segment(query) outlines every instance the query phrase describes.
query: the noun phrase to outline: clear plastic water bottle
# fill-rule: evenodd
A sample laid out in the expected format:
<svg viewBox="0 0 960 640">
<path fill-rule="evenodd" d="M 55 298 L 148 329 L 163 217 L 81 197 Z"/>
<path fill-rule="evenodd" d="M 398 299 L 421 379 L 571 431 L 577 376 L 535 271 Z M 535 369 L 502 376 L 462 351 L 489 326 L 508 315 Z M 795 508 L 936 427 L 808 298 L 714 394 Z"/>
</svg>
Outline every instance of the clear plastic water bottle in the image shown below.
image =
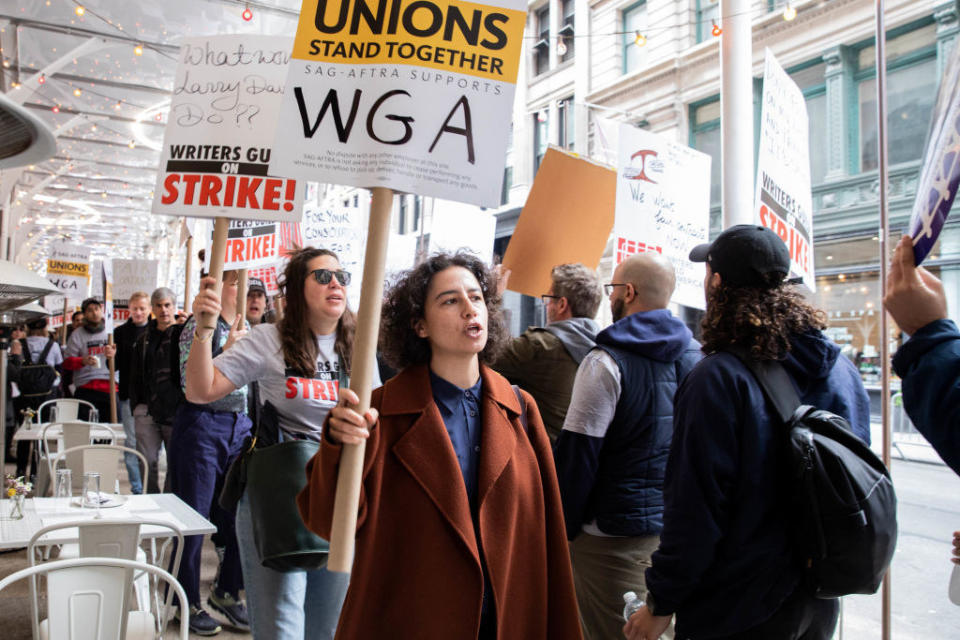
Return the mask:
<svg viewBox="0 0 960 640">
<path fill-rule="evenodd" d="M 626 623 L 634 613 L 644 606 L 644 601 L 640 599 L 634 591 L 629 591 L 623 594 L 623 598 L 625 605 L 623 611 L 623 617 Z"/>
</svg>

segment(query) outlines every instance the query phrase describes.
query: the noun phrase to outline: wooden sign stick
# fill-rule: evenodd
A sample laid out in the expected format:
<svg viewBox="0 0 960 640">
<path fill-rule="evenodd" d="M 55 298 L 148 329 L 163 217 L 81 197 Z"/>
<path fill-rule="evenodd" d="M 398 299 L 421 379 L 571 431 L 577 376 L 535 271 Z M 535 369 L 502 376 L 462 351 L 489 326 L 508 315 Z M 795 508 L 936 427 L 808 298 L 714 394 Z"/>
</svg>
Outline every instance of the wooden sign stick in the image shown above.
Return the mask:
<svg viewBox="0 0 960 640">
<path fill-rule="evenodd" d="M 240 325 L 243 329 L 246 311 L 248 280 L 248 270 L 246 268 L 238 270 L 239 279 L 237 301 L 237 314 L 240 319 Z"/>
<path fill-rule="evenodd" d="M 110 416 L 110 423 L 114 424 L 118 423 L 117 410 L 117 391 L 115 379 L 116 370 L 115 367 L 115 356 L 107 358 L 109 372 L 110 388 L 109 396 Z M 112 346 L 115 344 L 113 333 L 108 333 L 108 344 Z"/>
<path fill-rule="evenodd" d="M 185 276 L 184 299 L 184 312 L 188 314 L 191 307 L 190 287 L 192 278 L 193 253 L 193 237 L 189 236 L 186 241 L 186 265 Z"/>
<path fill-rule="evenodd" d="M 208 274 L 215 279 L 214 289 L 218 295 L 222 292 L 222 280 L 227 234 L 229 226 L 229 219 L 225 217 L 216 217 L 215 221 L 212 244 L 209 259 L 210 268 Z M 216 330 L 217 318 L 215 314 L 202 313 L 196 322 L 198 328 Z"/>
<path fill-rule="evenodd" d="M 383 294 L 385 265 L 394 192 L 386 187 L 373 188 L 362 282 L 362 291 L 352 359 L 351 388 L 359 397 L 359 405 L 354 409 L 362 415 L 369 409 L 375 359 Z M 356 445 L 343 445 L 335 499 L 328 564 L 328 570 L 349 574 L 352 569 L 365 443 Z"/>
<path fill-rule="evenodd" d="M 68 308 L 68 298 L 64 295 L 63 312 L 63 323 L 61 328 L 62 330 L 60 344 L 61 348 L 65 347 L 67 339 L 68 329 L 68 323 L 69 321 L 67 316 Z"/>
</svg>

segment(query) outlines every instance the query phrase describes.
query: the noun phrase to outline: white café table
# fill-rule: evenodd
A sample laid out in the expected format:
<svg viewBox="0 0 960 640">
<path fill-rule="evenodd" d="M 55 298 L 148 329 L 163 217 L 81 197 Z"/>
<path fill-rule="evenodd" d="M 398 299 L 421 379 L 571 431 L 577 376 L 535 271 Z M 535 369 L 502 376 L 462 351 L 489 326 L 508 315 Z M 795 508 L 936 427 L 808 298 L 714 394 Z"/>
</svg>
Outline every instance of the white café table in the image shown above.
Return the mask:
<svg viewBox="0 0 960 640">
<path fill-rule="evenodd" d="M 0 500 L 0 549 L 25 548 L 32 536 L 43 527 L 62 522 L 94 520 L 97 509 L 68 506 L 68 499 L 47 497 L 26 499 L 24 509 L 24 517 L 19 520 L 10 520 L 8 516 L 11 504 L 9 499 Z M 216 532 L 216 527 L 174 494 L 120 495 L 125 502 L 120 506 L 100 509 L 101 520 L 139 518 L 145 520 L 168 522 L 178 527 L 184 536 L 210 534 Z M 44 544 L 63 544 L 79 541 L 76 528 L 55 531 L 43 538 Z M 141 528 L 141 536 L 146 538 L 169 537 L 169 529 L 157 526 L 146 526 Z M 79 498 L 75 496 L 69 503 L 76 502 Z"/>
<path fill-rule="evenodd" d="M 89 423 L 91 427 L 90 435 L 92 439 L 112 439 L 118 444 L 123 444 L 125 437 L 122 423 Z M 39 441 L 44 428 L 49 424 L 61 424 L 57 422 L 52 423 L 40 423 L 27 428 L 19 428 L 13 435 L 13 441 Z M 59 439 L 62 434 L 62 427 L 53 427 L 47 430 L 47 439 Z M 73 420 L 68 422 L 76 423 L 84 421 Z"/>
</svg>

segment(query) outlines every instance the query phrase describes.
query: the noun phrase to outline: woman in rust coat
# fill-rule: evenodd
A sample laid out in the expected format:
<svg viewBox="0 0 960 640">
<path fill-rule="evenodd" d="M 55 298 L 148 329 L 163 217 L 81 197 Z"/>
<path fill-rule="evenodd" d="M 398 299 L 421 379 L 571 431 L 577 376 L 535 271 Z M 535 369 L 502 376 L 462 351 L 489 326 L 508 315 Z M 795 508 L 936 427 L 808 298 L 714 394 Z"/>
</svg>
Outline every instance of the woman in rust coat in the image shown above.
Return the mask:
<svg viewBox="0 0 960 640">
<path fill-rule="evenodd" d="M 560 640 L 581 638 L 558 487 L 548 437 L 533 399 L 482 363 L 490 360 L 506 335 L 492 273 L 476 257 L 461 253 L 435 255 L 404 275 L 388 294 L 383 309 L 381 351 L 402 372 L 373 393 L 370 411 L 362 417 L 342 403 L 356 403 L 356 394 L 344 389 L 340 405 L 331 411 L 320 451 L 307 467 L 308 486 L 299 496 L 300 511 L 309 528 L 329 538 L 341 445 L 367 439 L 353 571 L 336 638 L 343 640 L 371 640 L 375 638 Z"/>
</svg>

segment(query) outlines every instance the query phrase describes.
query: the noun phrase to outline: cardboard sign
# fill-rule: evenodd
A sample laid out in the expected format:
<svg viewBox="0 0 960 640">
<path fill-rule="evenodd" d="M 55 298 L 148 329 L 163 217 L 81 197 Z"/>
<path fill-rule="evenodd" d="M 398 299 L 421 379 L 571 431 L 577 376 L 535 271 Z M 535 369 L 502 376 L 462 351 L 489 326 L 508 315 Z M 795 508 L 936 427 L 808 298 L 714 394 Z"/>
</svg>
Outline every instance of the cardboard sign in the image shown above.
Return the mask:
<svg viewBox="0 0 960 640">
<path fill-rule="evenodd" d="M 90 248 L 62 242 L 52 243 L 50 256 L 47 262 L 47 280 L 59 289 L 62 294 L 72 303 L 79 303 L 88 297 L 90 281 Z"/>
<path fill-rule="evenodd" d="M 802 277 L 804 283 L 811 291 L 815 291 L 814 270 L 812 204 L 809 151 L 808 117 L 802 92 L 782 68 L 768 48 L 765 59 L 764 85 L 755 200 L 755 220 L 778 234 L 788 247 L 791 257 L 791 277 Z"/>
<path fill-rule="evenodd" d="M 954 48 L 940 84 L 925 152 L 923 165 L 912 211 L 909 233 L 913 239 L 915 263 L 919 266 L 933 247 L 945 223 L 960 185 L 960 48 Z"/>
<path fill-rule="evenodd" d="M 248 220 L 230 220 L 227 234 L 223 270 L 241 269 L 271 265 L 279 260 L 279 251 L 278 230 L 280 223 Z M 207 240 L 207 255 L 210 255 L 213 233 L 212 227 Z"/>
<path fill-rule="evenodd" d="M 550 272 L 555 265 L 567 263 L 579 263 L 596 270 L 602 256 L 614 222 L 616 173 L 613 169 L 552 147 L 547 150 L 504 256 L 503 265 L 512 272 L 507 286 L 510 290 L 536 297 L 548 292 L 551 283 Z"/>
<path fill-rule="evenodd" d="M 374 6 L 353 0 L 303 0 L 279 121 L 286 124 L 277 131 L 271 172 L 324 182 L 367 187 L 377 186 L 485 206 L 498 206 L 527 4 L 524 0 L 496 0 L 485 4 L 435 0 L 395 0 Z"/>
<path fill-rule="evenodd" d="M 129 305 L 130 296 L 134 293 L 140 291 L 150 295 L 157 288 L 159 262 L 154 260 L 114 259 L 112 261 L 114 309 L 126 309 Z"/>
<path fill-rule="evenodd" d="M 183 39 L 163 146 L 152 212 L 158 214 L 177 216 L 222 217 L 276 221 L 295 221 L 300 219 L 301 201 L 297 183 L 283 174 L 268 171 L 291 44 L 290 38 L 258 35 L 225 35 Z"/>
<path fill-rule="evenodd" d="M 708 242 L 711 157 L 659 135 L 621 123 L 618 136 L 618 171 L 616 191 L 616 215 L 614 229 L 615 263 L 619 264 L 631 255 L 652 250 L 667 257 L 673 265 L 676 273 L 676 287 L 671 301 L 690 307 L 704 309 L 703 280 L 703 266 L 689 261 L 689 252 L 695 245 Z"/>
</svg>

